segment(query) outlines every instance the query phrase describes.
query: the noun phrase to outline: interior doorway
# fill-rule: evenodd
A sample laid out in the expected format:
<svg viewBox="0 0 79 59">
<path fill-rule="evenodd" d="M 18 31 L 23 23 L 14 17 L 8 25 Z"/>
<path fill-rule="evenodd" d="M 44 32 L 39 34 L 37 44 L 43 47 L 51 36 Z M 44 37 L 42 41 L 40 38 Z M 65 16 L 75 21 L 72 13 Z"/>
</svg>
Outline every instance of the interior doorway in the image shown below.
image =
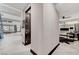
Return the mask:
<svg viewBox="0 0 79 59">
<path fill-rule="evenodd" d="M 31 5 L 25 12 L 25 45 L 31 44 Z"/>
</svg>

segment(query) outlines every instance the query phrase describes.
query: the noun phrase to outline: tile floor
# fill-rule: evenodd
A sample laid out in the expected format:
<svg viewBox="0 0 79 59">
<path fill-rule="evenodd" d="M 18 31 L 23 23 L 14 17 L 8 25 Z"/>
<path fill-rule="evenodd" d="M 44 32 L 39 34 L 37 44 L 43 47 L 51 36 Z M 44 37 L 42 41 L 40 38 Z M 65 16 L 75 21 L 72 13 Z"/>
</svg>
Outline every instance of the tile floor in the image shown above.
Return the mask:
<svg viewBox="0 0 79 59">
<path fill-rule="evenodd" d="M 0 40 L 0 55 L 32 55 L 30 52 L 30 45 L 26 46 L 25 47 L 22 43 L 22 35 L 19 33 L 12 33 L 14 34 L 10 34 L 4 35 L 4 40 L 3 38 L 1 42 Z M 58 47 L 52 55 L 79 55 L 79 41 L 74 41 L 76 42 L 71 42 L 70 45 L 69 45 L 65 43 L 60 43 L 59 47 Z"/>
<path fill-rule="evenodd" d="M 25 47 L 22 43 L 22 37 L 20 33 L 12 33 L 14 34 L 10 34 L 4 35 L 4 40 L 3 38 L 1 42 L 0 40 L 0 55 L 31 55 L 30 50 L 30 45 L 26 46 Z"/>
<path fill-rule="evenodd" d="M 52 55 L 79 55 L 79 41 L 74 41 L 76 42 L 71 42 L 70 45 L 65 43 L 60 43 L 59 47 L 58 47 Z"/>
</svg>

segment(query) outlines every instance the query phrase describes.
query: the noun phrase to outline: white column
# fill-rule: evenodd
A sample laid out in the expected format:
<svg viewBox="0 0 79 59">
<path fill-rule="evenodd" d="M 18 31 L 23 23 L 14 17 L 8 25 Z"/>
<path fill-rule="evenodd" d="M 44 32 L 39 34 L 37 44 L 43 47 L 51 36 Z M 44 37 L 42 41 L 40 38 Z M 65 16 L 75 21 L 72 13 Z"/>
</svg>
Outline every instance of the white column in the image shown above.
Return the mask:
<svg viewBox="0 0 79 59">
<path fill-rule="evenodd" d="M 31 49 L 38 54 L 42 54 L 40 55 L 44 54 L 47 55 L 59 42 L 59 31 L 58 24 L 59 26 L 58 21 L 58 19 L 57 14 L 55 8 L 53 4 L 49 3 L 50 4 L 31 4 L 31 8 L 32 6 L 31 11 Z"/>
<path fill-rule="evenodd" d="M 58 19 L 57 13 L 53 4 L 49 3 L 50 4 L 43 4 L 43 52 L 44 50 L 43 54 L 48 54 L 59 42 L 59 26 L 58 22 L 59 24 Z"/>
<path fill-rule="evenodd" d="M 43 5 L 41 4 L 31 4 L 31 46 L 32 50 L 36 52 L 37 54 L 41 54 L 42 53 L 41 49 L 42 50 L 41 46 L 42 48 L 42 42 L 41 44 L 43 37 L 42 39 L 43 34 L 42 30 L 43 32 Z"/>
</svg>

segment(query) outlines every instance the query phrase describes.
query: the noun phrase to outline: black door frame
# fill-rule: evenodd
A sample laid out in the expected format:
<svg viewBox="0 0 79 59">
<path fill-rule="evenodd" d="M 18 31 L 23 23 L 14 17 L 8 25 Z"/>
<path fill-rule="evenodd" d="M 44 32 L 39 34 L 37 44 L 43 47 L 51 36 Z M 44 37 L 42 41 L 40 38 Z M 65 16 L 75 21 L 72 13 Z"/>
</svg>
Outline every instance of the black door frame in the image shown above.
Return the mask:
<svg viewBox="0 0 79 59">
<path fill-rule="evenodd" d="M 25 14 L 29 12 L 30 9 L 31 11 L 31 6 L 29 6 L 29 7 L 25 12 Z M 26 36 L 25 39 L 24 45 L 28 45 L 26 41 Z"/>
<path fill-rule="evenodd" d="M 31 6 L 24 12 L 27 13 L 28 13 L 29 10 L 31 10 Z"/>
</svg>

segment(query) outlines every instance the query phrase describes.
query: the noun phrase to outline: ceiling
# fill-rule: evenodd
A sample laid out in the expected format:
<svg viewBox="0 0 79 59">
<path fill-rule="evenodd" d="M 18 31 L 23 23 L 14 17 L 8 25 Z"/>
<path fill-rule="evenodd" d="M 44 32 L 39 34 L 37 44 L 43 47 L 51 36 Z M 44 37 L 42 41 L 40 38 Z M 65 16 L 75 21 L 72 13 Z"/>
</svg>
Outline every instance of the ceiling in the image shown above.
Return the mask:
<svg viewBox="0 0 79 59">
<path fill-rule="evenodd" d="M 25 7 L 26 9 L 29 3 L 5 3 L 5 4 L 15 8 L 21 10 L 25 10 Z"/>
<path fill-rule="evenodd" d="M 79 3 L 56 3 L 55 5 L 60 17 L 65 16 L 69 17 L 70 15 L 74 14 L 79 13 Z M 24 10 L 26 9 L 29 3 L 4 3 L 6 4 L 17 9 Z"/>
<path fill-rule="evenodd" d="M 60 17 L 65 16 L 69 16 L 73 14 L 79 13 L 79 3 L 57 3 L 56 6 L 56 8 L 58 12 Z"/>
</svg>

